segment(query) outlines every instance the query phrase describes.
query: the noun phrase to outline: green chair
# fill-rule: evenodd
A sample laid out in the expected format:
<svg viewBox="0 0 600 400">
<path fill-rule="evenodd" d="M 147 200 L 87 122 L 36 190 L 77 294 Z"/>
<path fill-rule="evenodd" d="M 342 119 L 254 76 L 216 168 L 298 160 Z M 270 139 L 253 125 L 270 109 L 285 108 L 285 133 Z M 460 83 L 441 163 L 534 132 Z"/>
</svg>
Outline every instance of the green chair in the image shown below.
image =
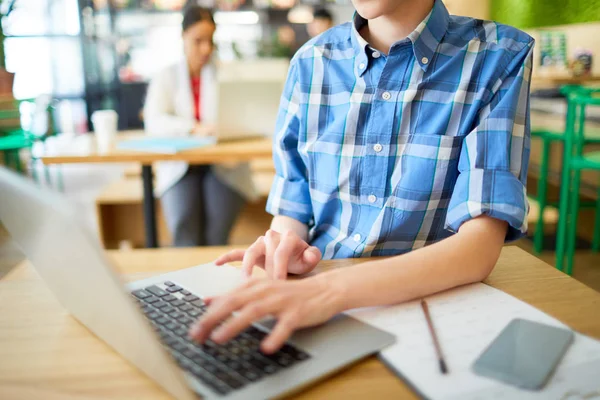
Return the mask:
<svg viewBox="0 0 600 400">
<path fill-rule="evenodd" d="M 584 152 L 584 146 L 589 143 L 586 139 L 586 107 L 591 106 L 600 106 L 600 92 L 591 92 L 583 93 L 571 93 L 569 101 L 573 108 L 567 121 L 567 129 L 565 143 L 565 154 L 569 156 L 563 167 L 563 178 L 561 186 L 559 215 L 565 218 L 559 218 L 557 237 L 556 269 L 564 270 L 565 254 L 566 256 L 566 273 L 571 275 L 573 270 L 578 215 L 581 204 L 580 199 L 580 185 L 581 171 L 586 170 L 600 171 L 600 151 Z M 599 187 L 595 204 L 596 210 L 592 243 L 592 251 L 596 252 L 600 251 L 600 189 Z"/>
<path fill-rule="evenodd" d="M 4 161 L 7 167 L 12 168 L 21 174 L 22 171 L 22 166 L 19 154 L 20 151 L 24 149 L 31 149 L 32 143 L 25 135 L 15 134 L 0 137 L 0 150 L 4 155 Z"/>
<path fill-rule="evenodd" d="M 38 116 L 42 115 L 48 117 L 48 125 L 44 132 L 34 132 L 34 130 L 17 129 L 5 130 L 0 129 L 0 152 L 4 153 L 5 163 L 17 171 L 22 173 L 22 165 L 19 154 L 23 150 L 27 149 L 30 153 L 31 167 L 32 178 L 39 183 L 36 170 L 36 165 L 40 160 L 34 156 L 31 151 L 34 143 L 39 142 L 44 143 L 47 138 L 55 134 L 51 117 L 53 108 L 49 97 L 45 96 L 40 96 L 35 99 L 27 99 L 15 102 L 17 105 L 14 110 L 0 110 L 0 120 L 15 120 L 20 118 L 19 106 L 23 103 L 33 103 L 34 109 Z M 51 178 L 48 166 L 43 166 L 46 181 L 48 185 L 51 185 Z M 58 170 L 58 186 L 59 190 L 63 191 L 62 171 Z"/>
<path fill-rule="evenodd" d="M 0 151 L 3 155 L 4 161 L 6 165 L 20 173 L 22 172 L 22 166 L 19 154 L 22 149 L 27 149 L 31 148 L 31 143 L 21 129 L 20 119 L 21 115 L 19 110 L 20 102 L 15 100 L 4 102 L 3 107 L 9 106 L 9 108 L 4 108 L 0 110 Z"/>
<path fill-rule="evenodd" d="M 542 147 L 539 176 L 536 196 L 529 196 L 538 202 L 539 208 L 539 213 L 533 238 L 533 249 L 536 254 L 540 254 L 543 249 L 544 229 L 544 211 L 549 206 L 559 207 L 559 202 L 548 202 L 548 182 L 550 150 L 552 144 L 559 143 L 563 143 L 563 166 L 569 157 L 564 144 L 566 135 L 569 128 L 565 127 L 565 131 L 557 131 L 532 127 L 531 132 L 531 137 L 540 139 L 542 143 Z M 595 93 L 600 92 L 600 88 L 588 88 L 577 85 L 566 85 L 561 88 L 561 93 L 566 96 L 567 106 L 566 121 L 573 112 L 573 106 L 570 101 L 570 95 L 574 93 Z M 600 143 L 600 133 L 586 136 L 585 143 Z M 595 203 L 585 202 L 580 205 L 585 208 L 596 207 Z M 559 220 L 563 216 L 559 211 Z M 563 169 L 563 179 L 564 177 L 564 167 Z"/>
</svg>

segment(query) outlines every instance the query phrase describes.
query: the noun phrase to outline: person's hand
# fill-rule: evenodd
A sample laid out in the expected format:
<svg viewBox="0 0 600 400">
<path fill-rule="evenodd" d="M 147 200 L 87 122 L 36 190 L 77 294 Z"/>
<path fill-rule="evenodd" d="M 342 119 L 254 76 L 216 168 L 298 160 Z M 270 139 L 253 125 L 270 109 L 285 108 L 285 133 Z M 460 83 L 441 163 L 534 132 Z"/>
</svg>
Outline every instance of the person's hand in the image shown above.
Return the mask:
<svg viewBox="0 0 600 400">
<path fill-rule="evenodd" d="M 320 277 L 316 276 L 307 279 L 291 281 L 282 281 L 262 279 L 252 279 L 228 294 L 223 296 L 203 299 L 209 306 L 205 315 L 190 328 L 189 336 L 202 344 L 209 338 L 217 344 L 223 344 L 235 337 L 253 323 L 267 316 L 273 316 L 278 320 L 271 332 L 262 342 L 260 346 L 262 352 L 269 354 L 277 351 L 296 329 L 312 326 L 325 322 L 342 310 L 343 294 L 335 285 L 329 284 Z M 225 321 L 220 327 L 216 326 L 223 321 Z"/>
<path fill-rule="evenodd" d="M 299 235 L 292 231 L 288 231 L 282 234 L 270 229 L 265 235 L 258 238 L 255 243 L 245 250 L 234 250 L 220 257 L 215 261 L 216 265 L 222 265 L 229 262 L 242 261 L 242 268 L 247 277 L 251 276 L 253 267 L 257 266 L 265 270 L 269 278 L 285 280 L 288 273 L 297 274 L 303 274 L 311 271 L 316 267 L 322 256 L 320 250 L 301 239 Z"/>
<path fill-rule="evenodd" d="M 216 133 L 216 127 L 212 124 L 208 124 L 196 123 L 196 124 L 192 130 L 191 133 L 198 136 L 205 137 L 214 136 Z"/>
</svg>

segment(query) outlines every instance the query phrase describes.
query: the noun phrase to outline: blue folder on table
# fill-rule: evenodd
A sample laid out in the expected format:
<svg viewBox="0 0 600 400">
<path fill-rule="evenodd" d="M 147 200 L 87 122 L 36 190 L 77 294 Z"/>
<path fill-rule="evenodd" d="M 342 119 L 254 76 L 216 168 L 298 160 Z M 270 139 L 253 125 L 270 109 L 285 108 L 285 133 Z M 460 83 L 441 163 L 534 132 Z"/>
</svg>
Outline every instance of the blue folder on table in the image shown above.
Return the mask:
<svg viewBox="0 0 600 400">
<path fill-rule="evenodd" d="M 213 145 L 218 141 L 215 137 L 146 137 L 148 138 L 133 139 L 119 142 L 116 147 L 121 150 L 130 150 L 157 153 L 174 154 L 186 150 Z"/>
</svg>

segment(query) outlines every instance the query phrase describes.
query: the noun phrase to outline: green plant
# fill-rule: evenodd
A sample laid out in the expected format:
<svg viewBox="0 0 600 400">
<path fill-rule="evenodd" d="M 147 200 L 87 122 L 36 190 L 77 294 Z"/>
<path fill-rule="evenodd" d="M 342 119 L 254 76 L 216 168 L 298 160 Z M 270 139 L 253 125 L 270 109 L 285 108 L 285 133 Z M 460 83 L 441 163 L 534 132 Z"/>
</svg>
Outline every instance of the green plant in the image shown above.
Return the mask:
<svg viewBox="0 0 600 400">
<path fill-rule="evenodd" d="M 1 0 L 0 7 L 0 69 L 5 69 L 6 65 L 5 56 L 4 42 L 5 38 L 3 26 L 2 22 L 3 22 L 4 17 L 8 16 L 14 9 L 17 0 Z"/>
<path fill-rule="evenodd" d="M 600 21 L 600 0 L 491 0 L 491 18 L 496 21 L 517 27 L 522 29 L 527 28 L 531 28 L 578 23 Z"/>
</svg>

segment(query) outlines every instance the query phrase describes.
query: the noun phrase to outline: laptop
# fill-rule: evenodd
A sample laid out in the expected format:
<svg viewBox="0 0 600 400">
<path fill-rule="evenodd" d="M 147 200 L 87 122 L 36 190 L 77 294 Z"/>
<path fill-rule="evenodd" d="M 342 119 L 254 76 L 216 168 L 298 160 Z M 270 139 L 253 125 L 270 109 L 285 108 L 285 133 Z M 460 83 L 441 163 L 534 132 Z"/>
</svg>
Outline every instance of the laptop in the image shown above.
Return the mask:
<svg viewBox="0 0 600 400">
<path fill-rule="evenodd" d="M 218 141 L 229 141 L 257 137 L 269 137 L 273 134 L 289 65 L 288 59 L 259 59 L 240 62 L 225 63 L 220 66 L 218 72 L 218 110 L 216 128 L 216 136 Z"/>
<path fill-rule="evenodd" d="M 202 346 L 187 338 L 188 327 L 207 310 L 201 298 L 227 292 L 243 282 L 241 271 L 231 266 L 200 265 L 123 285 L 114 271 L 114 267 L 99 244 L 99 240 L 80 224 L 74 208 L 60 195 L 39 189 L 34 183 L 0 167 L 0 220 L 61 304 L 86 327 L 177 399 L 194 399 L 200 397 L 210 399 L 260 399 L 280 397 L 291 393 L 394 343 L 394 336 L 342 314 L 317 327 L 297 331 L 277 353 L 269 356 L 260 352 L 257 345 L 273 326 L 273 320 L 260 321 L 225 345 L 219 345 L 209 341 Z"/>
</svg>

